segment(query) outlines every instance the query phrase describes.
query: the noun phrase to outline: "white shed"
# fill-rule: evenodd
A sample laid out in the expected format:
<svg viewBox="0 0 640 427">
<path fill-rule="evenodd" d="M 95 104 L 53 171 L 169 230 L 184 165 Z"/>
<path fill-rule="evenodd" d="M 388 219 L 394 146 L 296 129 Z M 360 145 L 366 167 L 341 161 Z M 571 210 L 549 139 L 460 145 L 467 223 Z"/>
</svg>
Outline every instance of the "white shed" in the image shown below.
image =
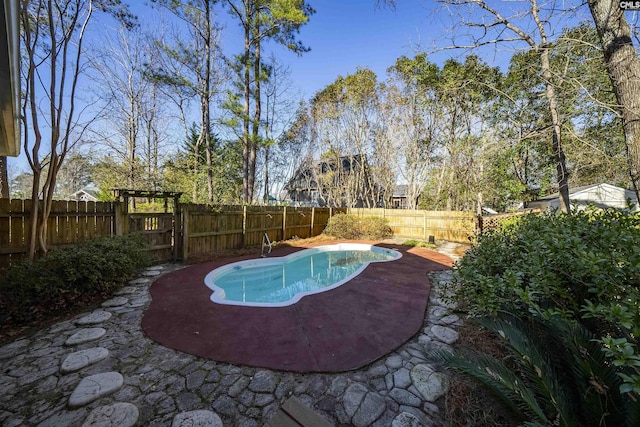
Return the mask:
<svg viewBox="0 0 640 427">
<path fill-rule="evenodd" d="M 583 209 L 589 205 L 591 205 L 602 208 L 619 208 L 624 209 L 628 207 L 629 198 L 635 206 L 633 211 L 638 211 L 638 202 L 634 191 L 604 183 L 572 188 L 569 191 L 569 196 L 572 208 Z M 527 204 L 527 208 L 549 209 L 560 208 L 559 193 L 554 194 L 532 201 Z"/>
</svg>

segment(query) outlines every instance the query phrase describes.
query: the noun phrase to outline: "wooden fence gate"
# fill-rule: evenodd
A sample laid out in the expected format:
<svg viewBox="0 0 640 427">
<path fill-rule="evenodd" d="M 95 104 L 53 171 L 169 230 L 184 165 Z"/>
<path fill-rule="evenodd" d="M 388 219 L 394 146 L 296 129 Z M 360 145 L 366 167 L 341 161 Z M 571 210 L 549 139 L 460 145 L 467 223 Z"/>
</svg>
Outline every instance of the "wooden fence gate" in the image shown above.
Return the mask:
<svg viewBox="0 0 640 427">
<path fill-rule="evenodd" d="M 158 261 L 179 260 L 183 258 L 181 241 L 182 225 L 179 200 L 181 193 L 132 190 L 114 190 L 119 201 L 116 214 L 116 234 L 143 234 L 148 242 L 148 251 L 152 259 Z M 134 197 L 145 198 L 164 199 L 164 212 L 142 213 L 128 213 L 129 199 Z M 169 212 L 168 199 L 173 200 L 172 212 Z"/>
</svg>

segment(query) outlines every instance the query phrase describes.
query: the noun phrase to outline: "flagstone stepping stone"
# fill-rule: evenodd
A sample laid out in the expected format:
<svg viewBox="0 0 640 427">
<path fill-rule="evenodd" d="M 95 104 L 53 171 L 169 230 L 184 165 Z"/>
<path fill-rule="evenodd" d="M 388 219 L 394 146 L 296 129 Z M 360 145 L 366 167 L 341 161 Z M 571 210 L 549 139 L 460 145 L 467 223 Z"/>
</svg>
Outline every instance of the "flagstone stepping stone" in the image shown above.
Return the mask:
<svg viewBox="0 0 640 427">
<path fill-rule="evenodd" d="M 164 266 L 160 265 L 155 265 L 157 266 L 152 266 L 147 268 L 148 271 L 156 271 L 163 270 L 164 268 Z"/>
<path fill-rule="evenodd" d="M 175 416 L 172 423 L 172 427 L 223 427 L 223 423 L 218 415 L 211 411 L 205 410 L 196 410 L 192 411 L 180 413 Z"/>
<path fill-rule="evenodd" d="M 437 325 L 431 326 L 431 332 L 433 337 L 445 343 L 450 345 L 457 341 L 459 336 L 458 332 L 451 328 L 443 326 Z"/>
<path fill-rule="evenodd" d="M 101 338 L 107 331 L 103 328 L 85 328 L 83 329 L 79 329 L 76 333 L 72 335 L 65 341 L 65 345 L 71 346 L 72 345 L 76 345 L 92 341 Z"/>
<path fill-rule="evenodd" d="M 437 372 L 427 365 L 420 364 L 413 367 L 411 371 L 411 376 L 412 382 L 415 387 L 422 395 L 427 402 L 434 402 L 448 391 L 448 383 L 444 374 Z"/>
<path fill-rule="evenodd" d="M 154 270 L 147 270 L 143 272 L 142 271 L 142 276 L 149 277 L 153 277 L 158 276 L 162 273 L 160 271 Z"/>
<path fill-rule="evenodd" d="M 107 349 L 100 347 L 94 347 L 96 348 L 91 348 L 72 353 L 66 356 L 61 365 L 61 372 L 66 373 L 73 372 L 104 359 L 109 355 L 109 351 Z"/>
<path fill-rule="evenodd" d="M 137 292 L 138 290 L 138 288 L 133 286 L 126 286 L 115 292 L 115 295 L 129 295 Z M 146 284 L 146 279 L 145 282 Z"/>
<path fill-rule="evenodd" d="M 149 280 L 148 278 L 141 277 L 143 278 L 139 278 L 129 281 L 129 285 L 135 285 L 146 284 L 150 281 Z"/>
<path fill-rule="evenodd" d="M 392 422 L 391 427 L 422 427 L 423 423 L 414 415 L 407 412 L 402 412 L 397 416 L 396 416 Z"/>
<path fill-rule="evenodd" d="M 82 425 L 82 427 L 130 427 L 135 424 L 139 416 L 139 410 L 134 404 L 126 402 L 119 402 L 113 404 L 99 407 L 93 410 Z"/>
<path fill-rule="evenodd" d="M 121 388 L 123 384 L 124 380 L 123 376 L 117 372 L 106 372 L 108 373 L 103 373 L 92 375 L 81 380 L 81 381 L 71 395 L 68 402 L 70 407 L 76 407 L 85 405 L 101 397 L 111 393 Z"/>
<path fill-rule="evenodd" d="M 112 313 L 103 310 L 99 310 L 81 318 L 76 321 L 76 325 L 88 325 L 92 324 L 101 323 L 111 318 L 112 317 Z"/>
<path fill-rule="evenodd" d="M 116 307 L 124 305 L 128 302 L 128 298 L 120 296 L 122 297 L 116 297 L 112 299 L 106 301 L 101 304 L 104 307 Z"/>
</svg>

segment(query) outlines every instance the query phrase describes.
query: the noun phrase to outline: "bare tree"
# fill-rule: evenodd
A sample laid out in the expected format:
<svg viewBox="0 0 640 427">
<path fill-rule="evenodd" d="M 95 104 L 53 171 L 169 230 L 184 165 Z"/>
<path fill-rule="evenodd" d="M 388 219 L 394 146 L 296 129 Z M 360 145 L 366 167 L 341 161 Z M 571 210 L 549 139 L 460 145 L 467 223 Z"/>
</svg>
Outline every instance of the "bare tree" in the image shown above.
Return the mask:
<svg viewBox="0 0 640 427">
<path fill-rule="evenodd" d="M 562 126 L 558 106 L 558 101 L 549 57 L 551 43 L 549 29 L 552 24 L 551 20 L 559 11 L 553 0 L 544 6 L 545 16 L 541 14 L 543 10 L 537 0 L 529 0 L 527 8 L 520 9 L 508 16 L 496 8 L 491 6 L 485 0 L 438 0 L 446 5 L 463 10 L 472 9 L 473 21 L 467 21 L 460 13 L 460 25 L 466 26 L 472 30 L 478 30 L 469 35 L 473 41 L 467 45 L 459 44 L 454 40 L 453 48 L 473 49 L 490 44 L 509 42 L 510 43 L 525 42 L 538 57 L 541 73 L 545 88 L 545 96 L 551 121 L 552 139 L 551 143 L 556 167 L 556 177 L 559 190 L 560 202 L 563 211 L 568 212 L 570 208 L 568 178 L 564 151 L 562 145 Z M 526 22 L 521 24 L 523 17 L 528 19 L 534 30 L 527 29 Z M 485 13 L 480 17 L 474 12 Z M 514 2 L 503 2 L 510 4 L 509 11 Z"/>
<path fill-rule="evenodd" d="M 31 225 L 28 241 L 28 257 L 33 260 L 37 249 L 44 255 L 47 251 L 47 222 L 51 209 L 58 172 L 70 148 L 82 137 L 87 125 L 79 124 L 79 113 L 76 109 L 78 81 L 83 71 L 83 46 L 87 29 L 95 10 L 105 11 L 131 24 L 132 20 L 127 8 L 115 0 L 22 0 L 21 9 L 22 72 L 23 76 L 22 86 L 23 98 L 22 108 L 23 140 L 24 150 L 33 173 L 33 181 L 31 198 L 32 204 L 30 217 Z M 48 166 L 46 175 L 42 174 L 44 166 Z"/>
<path fill-rule="evenodd" d="M 105 127 L 93 130 L 99 135 L 99 140 L 121 159 L 127 171 L 126 187 L 133 189 L 141 186 L 141 147 L 145 129 L 142 122 L 144 115 L 151 114 L 147 110 L 154 107 L 148 94 L 152 91 L 152 83 L 145 78 L 143 71 L 144 64 L 148 61 L 149 47 L 145 45 L 145 40 L 140 29 L 130 33 L 124 26 L 117 31 L 117 38 L 107 37 L 105 45 L 99 48 L 92 63 L 93 69 L 97 75 L 98 90 L 105 103 Z"/>
<path fill-rule="evenodd" d="M 290 69 L 272 56 L 267 63 L 266 70 L 268 76 L 263 87 L 264 111 L 262 125 L 263 181 L 264 192 L 263 197 L 264 202 L 268 202 L 268 196 L 272 194 L 278 194 L 280 189 L 284 184 L 283 179 L 284 171 L 276 170 L 284 161 L 289 162 L 291 158 L 277 159 L 278 155 L 284 154 L 279 149 L 284 139 L 284 134 L 291 125 L 295 118 L 294 101 L 298 96 L 293 93 L 293 86 L 290 78 L 291 74 Z"/>
</svg>

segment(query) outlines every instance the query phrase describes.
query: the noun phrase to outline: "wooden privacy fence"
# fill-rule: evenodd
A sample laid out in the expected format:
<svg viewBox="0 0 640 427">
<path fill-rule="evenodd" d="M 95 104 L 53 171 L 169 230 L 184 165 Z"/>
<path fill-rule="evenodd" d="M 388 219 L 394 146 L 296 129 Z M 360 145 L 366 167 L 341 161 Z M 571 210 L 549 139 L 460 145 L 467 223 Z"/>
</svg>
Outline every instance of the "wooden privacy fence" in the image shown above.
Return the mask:
<svg viewBox="0 0 640 427">
<path fill-rule="evenodd" d="M 476 233 L 476 215 L 471 212 L 414 210 L 388 209 L 349 208 L 348 213 L 358 216 L 386 217 L 395 236 L 418 239 L 428 240 L 431 235 L 436 240 L 469 243 Z"/>
<path fill-rule="evenodd" d="M 112 236 L 114 232 L 114 203 L 105 202 L 52 201 L 52 209 L 47 224 L 47 238 L 49 247 L 63 246 L 102 236 Z M 4 270 L 14 263 L 24 258 L 27 253 L 28 237 L 31 223 L 30 218 L 32 204 L 31 200 L 18 200 L 0 199 L 0 271 Z"/>
<path fill-rule="evenodd" d="M 181 209 L 183 228 L 183 260 L 193 256 L 205 255 L 218 251 L 258 245 L 262 243 L 263 235 L 266 233 L 271 241 L 287 240 L 295 236 L 302 238 L 314 237 L 322 233 L 332 215 L 347 211 L 341 208 L 290 207 L 274 206 L 223 206 L 213 207 L 204 205 L 182 204 Z"/>
<path fill-rule="evenodd" d="M 153 213 L 130 213 L 122 202 L 94 202 L 54 201 L 48 224 L 48 242 L 50 248 L 72 244 L 95 237 L 134 233 L 144 234 L 149 242 L 152 256 L 157 260 L 182 259 L 210 254 L 220 251 L 260 245 L 264 234 L 272 241 L 286 240 L 296 236 L 300 238 L 314 237 L 322 233 L 332 215 L 339 213 L 348 213 L 359 216 L 385 217 L 397 237 L 429 240 L 431 235 L 436 240 L 468 243 L 482 227 L 487 229 L 504 216 L 478 218 L 470 212 L 349 208 L 325 208 L 269 206 L 212 206 L 189 204 L 178 204 L 173 212 Z M 31 200 L 0 199 L 0 272 L 26 256 L 30 224 Z"/>
</svg>

